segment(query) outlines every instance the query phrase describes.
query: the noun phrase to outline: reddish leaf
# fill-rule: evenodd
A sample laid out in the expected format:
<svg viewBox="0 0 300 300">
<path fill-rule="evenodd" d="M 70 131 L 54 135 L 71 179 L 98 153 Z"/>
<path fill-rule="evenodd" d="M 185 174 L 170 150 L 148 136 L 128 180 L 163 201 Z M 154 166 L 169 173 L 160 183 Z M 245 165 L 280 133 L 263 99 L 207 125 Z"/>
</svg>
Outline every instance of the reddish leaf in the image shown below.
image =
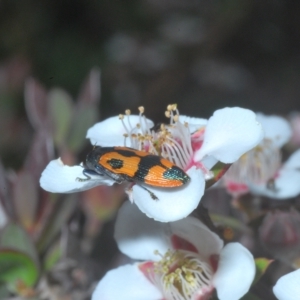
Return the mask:
<svg viewBox="0 0 300 300">
<path fill-rule="evenodd" d="M 0 201 L 7 214 L 11 217 L 13 217 L 14 216 L 12 202 L 11 204 L 10 197 L 10 187 L 8 184 L 6 177 L 6 173 L 2 163 L 0 159 Z"/>
<path fill-rule="evenodd" d="M 46 166 L 54 157 L 54 147 L 52 138 L 48 130 L 40 129 L 35 135 L 31 144 L 31 147 L 25 161 L 24 168 L 30 173 L 31 173 L 37 185 L 42 172 Z"/>
<path fill-rule="evenodd" d="M 90 72 L 84 84 L 83 85 L 79 95 L 78 102 L 77 102 L 79 106 L 83 105 L 86 106 L 91 104 L 93 105 L 99 103 L 100 99 L 101 89 L 101 74 L 99 69 L 95 67 Z"/>
<path fill-rule="evenodd" d="M 40 83 L 34 79 L 31 78 L 26 81 L 24 94 L 25 100 L 25 106 L 28 118 L 34 128 L 39 129 L 39 128 L 48 126 L 47 118 L 48 112 L 47 96 L 46 91 Z"/>
<path fill-rule="evenodd" d="M 31 229 L 35 221 L 38 202 L 38 188 L 37 184 L 34 180 L 33 176 L 27 171 L 23 170 L 18 175 L 14 183 L 13 192 L 13 201 L 16 215 L 21 224 L 28 230 Z"/>
</svg>

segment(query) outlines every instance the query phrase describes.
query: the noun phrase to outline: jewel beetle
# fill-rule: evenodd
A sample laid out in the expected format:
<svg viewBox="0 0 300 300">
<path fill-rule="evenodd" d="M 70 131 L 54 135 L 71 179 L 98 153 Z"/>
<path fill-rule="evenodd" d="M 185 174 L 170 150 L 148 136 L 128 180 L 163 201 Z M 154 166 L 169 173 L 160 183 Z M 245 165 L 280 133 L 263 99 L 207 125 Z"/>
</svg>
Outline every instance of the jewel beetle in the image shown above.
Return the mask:
<svg viewBox="0 0 300 300">
<path fill-rule="evenodd" d="M 150 154 L 146 152 L 127 147 L 107 147 L 95 146 L 91 152 L 87 156 L 84 165 L 83 175 L 87 178 L 77 178 L 77 180 L 82 181 L 90 180 L 92 178 L 88 175 L 105 175 L 116 181 L 117 183 L 128 182 L 133 182 L 140 185 L 143 188 L 148 191 L 153 199 L 157 199 L 157 197 L 142 184 L 157 187 L 170 188 L 179 187 L 189 182 L 190 178 L 184 171 L 173 163 L 166 159 L 156 155 Z"/>
</svg>

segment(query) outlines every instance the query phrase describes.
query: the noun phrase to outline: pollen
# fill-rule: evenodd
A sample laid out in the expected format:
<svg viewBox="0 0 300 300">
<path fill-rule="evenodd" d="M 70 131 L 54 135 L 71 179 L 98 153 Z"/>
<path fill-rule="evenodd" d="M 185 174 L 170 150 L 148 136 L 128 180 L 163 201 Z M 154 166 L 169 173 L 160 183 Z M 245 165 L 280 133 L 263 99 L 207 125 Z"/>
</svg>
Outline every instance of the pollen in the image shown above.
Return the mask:
<svg viewBox="0 0 300 300">
<path fill-rule="evenodd" d="M 197 292 L 197 295 L 201 295 L 202 290 L 204 294 L 210 288 L 213 271 L 211 266 L 206 262 L 202 261 L 197 253 L 180 250 L 169 250 L 163 255 L 156 252 L 162 259 L 154 264 L 154 270 L 153 279 L 160 287 L 166 299 L 182 300 L 189 299 Z"/>
<path fill-rule="evenodd" d="M 266 183 L 270 180 L 275 177 L 276 173 L 280 166 L 281 162 L 281 158 L 280 149 L 274 145 L 272 141 L 268 139 L 264 139 L 262 143 L 243 155 L 239 160 L 232 165 L 225 175 L 224 179 L 233 181 L 238 183 L 247 184 L 262 184 Z"/>
</svg>

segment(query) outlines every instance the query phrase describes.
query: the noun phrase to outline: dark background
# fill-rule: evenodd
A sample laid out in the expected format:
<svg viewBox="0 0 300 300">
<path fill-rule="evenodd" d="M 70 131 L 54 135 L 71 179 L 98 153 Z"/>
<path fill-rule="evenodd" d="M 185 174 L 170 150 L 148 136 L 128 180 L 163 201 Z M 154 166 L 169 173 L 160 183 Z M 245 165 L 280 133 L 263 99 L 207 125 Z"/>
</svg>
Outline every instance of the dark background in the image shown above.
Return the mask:
<svg viewBox="0 0 300 300">
<path fill-rule="evenodd" d="M 135 114 L 139 105 L 145 106 L 147 116 L 156 121 L 164 121 L 164 111 L 167 104 L 177 103 L 182 114 L 208 118 L 216 109 L 226 106 L 241 106 L 266 113 L 287 115 L 292 111 L 299 109 L 300 49 L 300 20 L 298 14 L 300 6 L 296 1 L 240 1 L 236 0 L 220 1 L 143 0 L 139 1 L 104 0 L 69 1 L 1 0 L 0 5 L 0 126 L 3 131 L 0 140 L 0 152 L 6 166 L 6 156 L 11 166 L 19 167 L 33 132 L 25 114 L 23 93 L 25 80 L 32 75 L 47 88 L 58 86 L 64 88 L 76 99 L 81 84 L 91 68 L 96 66 L 101 69 L 102 95 L 99 110 L 102 119 L 109 116 L 119 114 L 129 107 Z M 15 158 L 8 158 L 12 152 Z"/>
</svg>

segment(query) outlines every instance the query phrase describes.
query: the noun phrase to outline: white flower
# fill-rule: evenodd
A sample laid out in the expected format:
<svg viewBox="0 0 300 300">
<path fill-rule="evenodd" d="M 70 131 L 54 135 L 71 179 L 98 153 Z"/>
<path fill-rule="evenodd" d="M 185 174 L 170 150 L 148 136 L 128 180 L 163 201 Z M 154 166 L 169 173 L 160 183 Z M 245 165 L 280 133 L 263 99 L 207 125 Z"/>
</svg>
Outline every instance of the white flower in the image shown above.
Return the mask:
<svg viewBox="0 0 300 300">
<path fill-rule="evenodd" d="M 164 299 L 168 300 L 207 299 L 216 288 L 219 300 L 232 300 L 239 299 L 248 292 L 255 275 L 255 263 L 253 257 L 249 251 L 239 243 L 229 243 L 224 247 L 223 242 L 216 234 L 211 231 L 200 221 L 194 217 L 190 217 L 171 223 L 162 223 L 156 222 L 146 217 L 138 209 L 127 202 L 121 208 L 118 214 L 115 230 L 115 238 L 121 251 L 132 259 L 144 261 L 136 264 L 122 266 L 107 273 L 97 286 L 91 300 L 113 300 L 118 299 L 127 300 L 153 300 Z"/>
<path fill-rule="evenodd" d="M 132 134 L 136 134 L 137 135 L 143 133 L 143 131 L 154 126 L 154 124 L 151 120 L 147 119 L 141 115 L 131 115 L 128 111 L 128 118 L 125 120 L 120 116 L 111 117 L 101 122 L 97 123 L 88 130 L 86 137 L 90 139 L 92 145 L 99 145 L 107 147 L 114 146 L 124 146 L 124 135 L 130 130 L 132 130 Z M 136 124 L 140 124 L 140 128 L 137 128 Z M 129 147 L 133 147 L 133 145 L 126 145 Z"/>
<path fill-rule="evenodd" d="M 293 197 L 300 193 L 300 187 L 298 183 L 300 178 L 299 163 L 300 154 L 295 153 L 286 163 L 281 166 L 281 157 L 280 148 L 289 141 L 291 134 L 291 129 L 289 123 L 284 119 L 278 116 L 266 116 L 262 114 L 257 114 L 257 118 L 262 125 L 264 130 L 264 138 L 260 144 L 245 154 L 236 162 L 231 166 L 223 178 L 226 187 L 229 192 L 234 195 L 238 195 L 250 191 L 255 194 L 263 195 L 278 199 Z"/>
<path fill-rule="evenodd" d="M 84 167 L 80 166 L 70 166 L 64 165 L 60 158 L 57 159 L 51 161 L 43 172 L 40 179 L 40 183 L 41 187 L 47 191 L 54 193 L 69 193 L 82 191 L 87 190 L 96 186 L 101 185 L 112 185 L 115 183 L 112 179 L 102 176 L 96 176 L 90 175 L 92 180 L 84 181 L 80 181 L 76 179 L 84 177 L 82 173 Z"/>
<path fill-rule="evenodd" d="M 300 194 L 300 149 L 295 151 L 276 173 L 271 183 L 271 186 L 267 184 L 262 184 L 250 185 L 250 189 L 252 193 L 266 196 L 271 198 L 280 200 L 295 197 Z"/>
<path fill-rule="evenodd" d="M 282 300 L 293 300 L 298 299 L 298 298 L 300 294 L 300 283 L 299 285 L 300 279 L 300 269 L 297 270 L 292 272 L 285 275 L 280 278 L 279 279 L 273 288 L 273 292 L 277 298 L 277 299 Z"/>
<path fill-rule="evenodd" d="M 246 152 L 256 146 L 261 140 L 263 136 L 261 125 L 257 122 L 255 114 L 249 110 L 236 107 L 217 110 L 209 120 L 179 116 L 176 105 L 169 105 L 165 114 L 170 120 L 170 124 L 161 126 L 158 130 L 152 130 L 153 122 L 143 116 L 144 109 L 140 106 L 140 116 L 132 115 L 127 110 L 125 116 L 113 117 L 96 124 L 88 130 L 87 135 L 92 144 L 104 147 L 117 146 L 125 146 L 162 156 L 181 168 L 191 177 L 190 182 L 178 188 L 158 188 L 147 185 L 147 189 L 157 197 L 157 201 L 152 200 L 150 193 L 139 184 L 133 184 L 127 191 L 130 200 L 136 204 L 142 211 L 150 217 L 162 222 L 166 222 L 178 220 L 187 216 L 197 207 L 203 195 L 206 181 L 214 176 L 210 170 L 217 161 L 228 164 L 233 162 Z M 44 189 L 51 192 L 71 192 L 88 189 L 96 185 L 112 185 L 114 180 L 101 176 L 95 176 L 89 181 L 76 181 L 76 178 L 81 178 L 80 170 L 83 167 L 77 166 L 71 167 L 65 166 L 59 161 L 52 161 L 43 172 L 40 182 Z"/>
</svg>

